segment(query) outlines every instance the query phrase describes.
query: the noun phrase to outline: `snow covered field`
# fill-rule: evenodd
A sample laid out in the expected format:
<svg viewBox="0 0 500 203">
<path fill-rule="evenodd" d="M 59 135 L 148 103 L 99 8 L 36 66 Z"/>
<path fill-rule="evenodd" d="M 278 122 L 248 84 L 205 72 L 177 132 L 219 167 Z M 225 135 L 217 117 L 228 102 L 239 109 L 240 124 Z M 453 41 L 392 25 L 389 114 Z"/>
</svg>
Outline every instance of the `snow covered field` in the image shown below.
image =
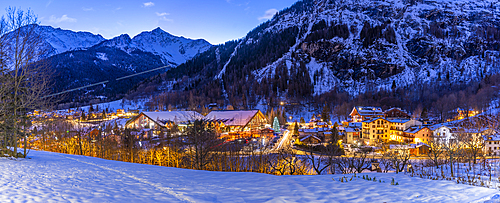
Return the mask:
<svg viewBox="0 0 500 203">
<path fill-rule="evenodd" d="M 4 158 L 0 159 L 0 201 L 5 202 L 159 202 L 500 202 L 500 191 L 486 188 L 457 184 L 451 181 L 439 181 L 409 177 L 401 174 L 365 173 L 356 176 L 368 175 L 372 178 L 376 176 L 376 182 L 357 178 L 349 182 L 339 182 L 340 177 L 345 176 L 349 178 L 353 175 L 290 176 L 277 176 L 254 173 L 238 173 L 199 171 L 113 161 L 90 157 L 36 151 L 32 151 L 29 155 L 30 159 L 16 161 Z M 390 185 L 393 176 L 398 185 Z M 386 182 L 380 184 L 379 179 Z"/>
</svg>

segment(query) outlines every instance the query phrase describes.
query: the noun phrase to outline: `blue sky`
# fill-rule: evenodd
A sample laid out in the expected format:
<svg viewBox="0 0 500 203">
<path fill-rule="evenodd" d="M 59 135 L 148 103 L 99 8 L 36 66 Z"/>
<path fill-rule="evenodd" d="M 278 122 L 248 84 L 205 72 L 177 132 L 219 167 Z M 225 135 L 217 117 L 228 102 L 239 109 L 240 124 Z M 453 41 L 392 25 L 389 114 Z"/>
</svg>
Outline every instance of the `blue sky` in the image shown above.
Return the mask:
<svg viewBox="0 0 500 203">
<path fill-rule="evenodd" d="M 276 12 L 292 5 L 298 0 L 164 0 L 160 1 L 150 0 L 60 0 L 1 0 L 0 5 L 0 15 L 5 14 L 5 7 L 17 7 L 25 10 L 29 7 L 37 15 L 41 25 L 48 25 L 76 31 L 88 31 L 96 34 L 100 34 L 107 39 L 126 33 L 132 37 L 143 31 L 149 31 L 159 27 L 174 35 L 196 39 L 203 38 L 213 44 L 218 44 L 243 37 L 252 29 L 268 19 Z"/>
</svg>

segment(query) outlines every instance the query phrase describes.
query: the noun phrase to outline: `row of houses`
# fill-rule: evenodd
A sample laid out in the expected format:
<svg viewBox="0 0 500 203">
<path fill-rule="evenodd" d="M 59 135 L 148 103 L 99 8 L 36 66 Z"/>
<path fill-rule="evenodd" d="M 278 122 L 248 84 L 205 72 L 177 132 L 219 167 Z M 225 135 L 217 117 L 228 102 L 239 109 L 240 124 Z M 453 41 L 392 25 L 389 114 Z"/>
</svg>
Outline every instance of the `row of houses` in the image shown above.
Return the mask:
<svg viewBox="0 0 500 203">
<path fill-rule="evenodd" d="M 351 118 L 350 122 L 344 123 L 344 127 L 338 128 L 344 135 L 343 139 L 344 143 L 351 144 L 362 144 L 374 146 L 381 143 L 403 143 L 421 146 L 426 145 L 434 139 L 440 139 L 446 142 L 451 139 L 455 139 L 459 135 L 466 135 L 466 139 L 473 139 L 480 140 L 484 153 L 488 155 L 496 156 L 500 155 L 500 135 L 490 126 L 495 126 L 488 116 L 478 115 L 478 112 L 473 112 L 468 119 L 430 125 L 414 119 L 411 119 L 411 115 L 404 111 L 398 108 L 392 108 L 384 111 L 379 107 L 354 107 L 350 114 Z"/>
<path fill-rule="evenodd" d="M 270 127 L 266 118 L 260 110 L 217 110 L 215 111 L 211 111 L 208 115 L 204 116 L 195 111 L 172 111 L 150 112 L 142 112 L 137 116 L 126 123 L 125 127 L 131 129 L 150 129 L 152 136 L 157 135 L 163 129 L 169 129 L 176 127 L 178 131 L 183 131 L 195 120 L 204 120 L 213 124 L 222 137 L 231 140 L 248 137 L 263 137 L 261 136 L 271 137 L 275 131 Z"/>
</svg>

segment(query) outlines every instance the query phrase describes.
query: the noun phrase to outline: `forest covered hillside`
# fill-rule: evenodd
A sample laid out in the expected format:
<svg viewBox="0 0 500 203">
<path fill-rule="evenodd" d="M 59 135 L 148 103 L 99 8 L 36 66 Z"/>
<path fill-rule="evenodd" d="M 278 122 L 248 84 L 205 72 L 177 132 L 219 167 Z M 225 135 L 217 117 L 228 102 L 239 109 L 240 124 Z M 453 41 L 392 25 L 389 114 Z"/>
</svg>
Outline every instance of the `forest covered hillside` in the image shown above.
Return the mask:
<svg viewBox="0 0 500 203">
<path fill-rule="evenodd" d="M 419 90 L 418 95 L 408 99 L 430 105 L 445 94 L 462 91 L 470 84 L 475 84 L 476 88 L 472 93 L 477 94 L 477 85 L 486 78 L 499 73 L 500 63 L 500 2 L 493 0 L 480 1 L 466 0 L 440 0 L 434 1 L 412 0 L 361 1 L 345 0 L 303 0 L 279 12 L 270 20 L 258 26 L 241 39 L 213 47 L 206 52 L 174 69 L 144 81 L 129 93 L 129 97 L 147 94 L 160 95 L 175 94 L 174 98 L 191 99 L 189 106 L 198 106 L 213 102 L 228 104 L 243 108 L 253 108 L 261 104 L 275 104 L 280 100 L 321 105 L 325 97 L 333 97 L 328 101 L 339 105 L 343 102 L 366 94 L 381 93 L 393 92 Z M 400 94 L 393 103 L 409 104 L 402 100 L 407 97 Z M 422 100 L 427 89 L 431 92 Z M 429 94 L 437 94 L 432 99 Z"/>
</svg>

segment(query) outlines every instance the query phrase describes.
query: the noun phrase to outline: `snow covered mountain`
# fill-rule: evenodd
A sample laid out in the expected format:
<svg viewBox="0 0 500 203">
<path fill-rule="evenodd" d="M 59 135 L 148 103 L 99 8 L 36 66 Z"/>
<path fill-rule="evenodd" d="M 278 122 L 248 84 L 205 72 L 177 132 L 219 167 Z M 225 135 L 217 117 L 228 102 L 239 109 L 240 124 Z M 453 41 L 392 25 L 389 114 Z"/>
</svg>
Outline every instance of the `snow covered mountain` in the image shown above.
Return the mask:
<svg viewBox="0 0 500 203">
<path fill-rule="evenodd" d="M 143 32 L 133 38 L 126 34 L 121 35 L 107 41 L 99 35 L 94 35 L 90 33 L 56 29 L 46 26 L 38 26 L 37 30 L 45 39 L 45 47 L 50 51 L 43 61 L 48 63 L 55 73 L 53 93 L 108 80 L 112 81 L 117 78 L 169 65 L 176 66 L 209 49 L 212 45 L 203 39 L 193 40 L 174 36 L 158 28 L 148 32 Z M 104 86 L 85 93 L 77 92 L 70 94 L 68 98 L 77 99 L 83 97 L 91 99 L 95 96 L 102 96 L 110 98 L 117 98 L 141 80 L 158 73 L 164 72 L 168 68 L 133 77 L 124 83 L 112 82 Z"/>
<path fill-rule="evenodd" d="M 126 34 L 121 35 L 110 40 L 105 41 L 97 46 L 116 47 L 128 53 L 134 50 L 139 50 L 152 53 L 161 57 L 165 64 L 169 63 L 174 65 L 178 65 L 192 58 L 196 55 L 205 51 L 213 45 L 202 39 L 195 40 L 174 36 L 166 32 L 159 28 L 153 29 L 155 30 L 143 32 L 132 38 Z"/>
<path fill-rule="evenodd" d="M 44 39 L 44 45 L 48 52 L 47 57 L 48 57 L 68 51 L 75 50 L 83 49 L 91 47 L 105 40 L 101 35 L 95 35 L 89 32 L 76 32 L 69 30 L 64 30 L 60 28 L 54 28 L 50 26 L 33 25 L 36 26 L 35 31 L 41 35 Z"/>
<path fill-rule="evenodd" d="M 479 80 L 486 76 L 500 72 L 500 2 L 496 0 L 380 0 L 302 0 L 276 14 L 271 20 L 264 23 L 248 33 L 243 39 L 215 47 L 204 54 L 170 72 L 176 79 L 171 80 L 170 76 L 164 76 L 163 88 L 198 89 L 207 84 L 213 85 L 209 89 L 219 89 L 222 95 L 228 98 L 241 98 L 243 89 L 254 94 L 269 95 L 273 92 L 277 95 L 294 94 L 310 94 L 317 95 L 333 90 L 346 91 L 354 95 L 370 90 L 391 89 L 392 84 L 402 87 L 417 83 L 424 84 L 435 81 L 446 81 L 452 83 L 466 83 Z M 192 80 L 177 80 L 185 75 L 191 76 Z"/>
</svg>

